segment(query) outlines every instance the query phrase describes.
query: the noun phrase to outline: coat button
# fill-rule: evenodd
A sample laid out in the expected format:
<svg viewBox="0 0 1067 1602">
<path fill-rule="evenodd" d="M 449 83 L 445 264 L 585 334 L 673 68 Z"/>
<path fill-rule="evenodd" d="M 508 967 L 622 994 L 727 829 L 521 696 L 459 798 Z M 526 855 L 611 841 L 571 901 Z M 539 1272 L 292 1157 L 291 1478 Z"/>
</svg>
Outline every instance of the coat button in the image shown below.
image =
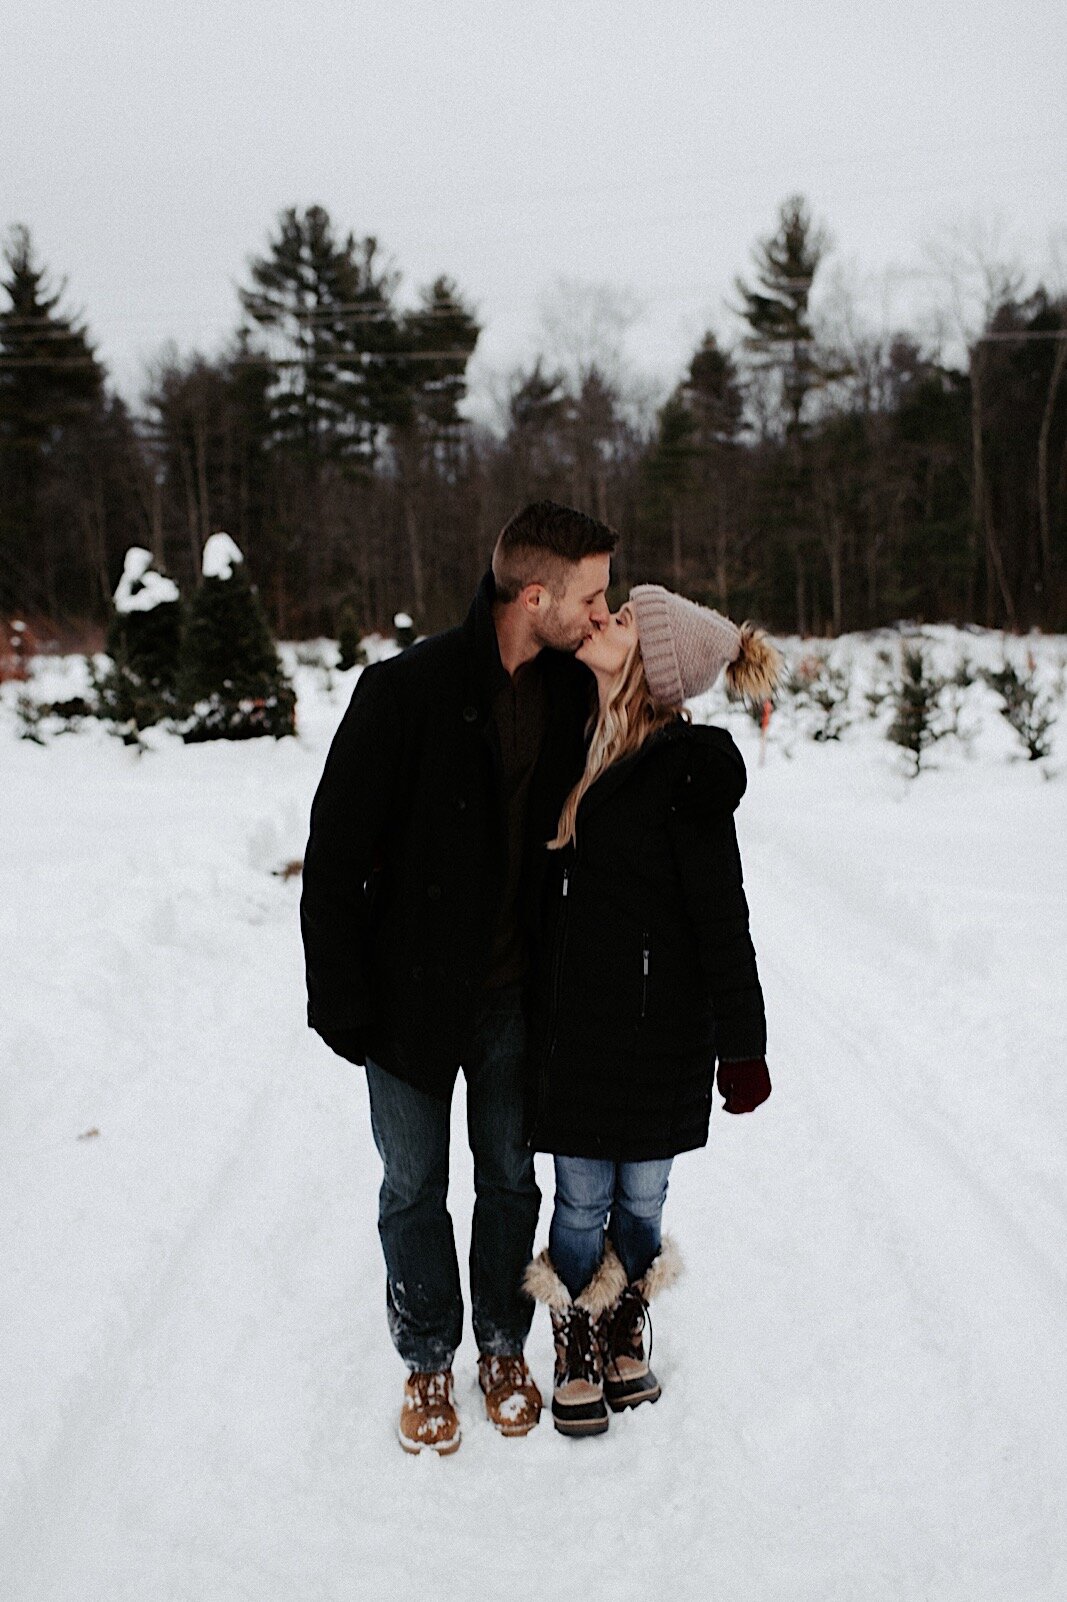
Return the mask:
<svg viewBox="0 0 1067 1602">
<path fill-rule="evenodd" d="M 437 901 L 441 899 L 441 886 L 435 883 L 427 886 L 426 892 L 427 898 L 433 901 Z"/>
<path fill-rule="evenodd" d="M 465 722 L 472 724 L 478 721 L 478 708 L 472 705 L 468 705 L 463 708 L 462 716 Z"/>
<path fill-rule="evenodd" d="M 456 808 L 461 812 L 466 811 L 468 803 L 465 797 L 460 796 L 456 800 Z"/>
</svg>

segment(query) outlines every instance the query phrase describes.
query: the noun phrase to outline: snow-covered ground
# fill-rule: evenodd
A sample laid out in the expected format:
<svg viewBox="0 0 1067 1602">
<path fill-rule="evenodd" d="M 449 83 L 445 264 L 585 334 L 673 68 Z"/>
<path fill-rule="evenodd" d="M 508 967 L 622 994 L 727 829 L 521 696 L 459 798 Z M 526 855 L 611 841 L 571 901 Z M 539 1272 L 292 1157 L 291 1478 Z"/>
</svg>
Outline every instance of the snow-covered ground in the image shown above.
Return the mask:
<svg viewBox="0 0 1067 1602">
<path fill-rule="evenodd" d="M 592 1441 L 565 1442 L 547 1424 L 523 1441 L 499 1439 L 481 1416 L 469 1333 L 456 1364 L 465 1442 L 449 1461 L 404 1458 L 393 1436 L 403 1372 L 387 1338 L 375 1214 L 378 1173 L 360 1072 L 335 1059 L 305 1028 L 297 880 L 275 872 L 302 853 L 310 798 L 353 679 L 298 665 L 300 738 L 189 746 L 159 734 L 141 756 L 91 725 L 40 746 L 18 738 L 14 685 L 0 692 L 0 975 L 0 1285 L 0 1590 L 5 1602 L 340 1602 L 344 1599 L 717 1599 L 740 1602 L 1049 1602 L 1067 1595 L 1067 1230 L 1066 708 L 1048 762 L 1026 763 L 984 686 L 963 692 L 971 746 L 946 740 L 914 782 L 874 722 L 861 718 L 839 744 L 813 744 L 785 710 L 776 714 L 761 767 L 755 725 L 713 698 L 699 715 L 727 719 L 749 761 L 750 785 L 738 822 L 769 1017 L 774 1097 L 752 1118 L 714 1117 L 710 1148 L 677 1162 L 666 1217 L 687 1258 L 687 1278 L 655 1308 L 655 1360 L 665 1395 Z M 451 1196 L 463 1260 L 472 1193 L 458 1092 Z M 941 658 L 1000 659 L 999 640 L 936 630 Z M 49 699 L 77 691 L 80 663 L 43 667 L 31 693 Z M 859 701 L 880 641 L 842 641 Z M 547 1324 L 537 1317 L 530 1356 L 547 1390 L 551 1363 Z M 1067 653 L 1063 639 L 1031 642 L 1050 683 Z"/>
</svg>

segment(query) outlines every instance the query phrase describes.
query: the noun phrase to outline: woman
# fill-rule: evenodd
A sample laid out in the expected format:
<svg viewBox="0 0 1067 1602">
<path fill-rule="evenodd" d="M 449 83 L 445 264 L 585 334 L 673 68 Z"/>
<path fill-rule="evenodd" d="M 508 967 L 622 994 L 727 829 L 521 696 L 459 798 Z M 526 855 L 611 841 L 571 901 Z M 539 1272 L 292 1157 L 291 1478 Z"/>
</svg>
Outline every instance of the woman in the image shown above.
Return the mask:
<svg viewBox="0 0 1067 1602">
<path fill-rule="evenodd" d="M 679 1265 L 673 1244 L 661 1236 L 661 1215 L 673 1157 L 707 1143 L 715 1060 L 727 1112 L 750 1112 L 770 1095 L 763 1009 L 732 815 L 747 782 L 741 755 L 725 730 L 691 724 L 682 703 L 711 686 L 724 666 L 735 692 L 762 700 L 775 684 L 779 658 L 761 636 L 656 585 L 642 585 L 577 654 L 596 676 L 599 700 L 583 775 L 568 798 L 552 842 L 542 948 L 534 977 L 532 1146 L 555 1154 L 556 1194 L 548 1248 L 526 1269 L 526 1291 L 550 1308 L 556 1347 L 553 1422 L 565 1434 L 594 1434 L 608 1428 L 609 1411 L 656 1400 L 661 1390 L 646 1360 L 643 1337 L 647 1304 L 676 1277 Z"/>
</svg>

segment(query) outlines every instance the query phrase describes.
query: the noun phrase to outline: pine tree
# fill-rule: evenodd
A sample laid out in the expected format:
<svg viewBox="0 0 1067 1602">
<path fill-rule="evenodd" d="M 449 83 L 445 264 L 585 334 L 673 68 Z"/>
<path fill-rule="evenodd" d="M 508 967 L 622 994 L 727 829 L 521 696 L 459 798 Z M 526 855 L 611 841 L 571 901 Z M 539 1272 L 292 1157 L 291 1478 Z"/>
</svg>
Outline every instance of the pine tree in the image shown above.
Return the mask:
<svg viewBox="0 0 1067 1602">
<path fill-rule="evenodd" d="M 337 666 L 340 671 L 348 671 L 354 666 L 366 664 L 366 654 L 361 641 L 361 634 L 355 609 L 350 603 L 346 603 L 341 609 L 338 620 L 338 644 L 339 652 Z"/>
<path fill-rule="evenodd" d="M 277 375 L 270 401 L 275 437 L 312 463 L 331 456 L 374 459 L 379 428 L 406 416 L 407 397 L 400 356 L 399 319 L 392 300 L 399 280 L 394 268 L 381 262 L 375 238 L 337 237 L 328 211 L 314 204 L 301 211 L 292 206 L 281 213 L 266 255 L 251 262 L 252 288 L 240 290 L 241 306 L 266 337 Z"/>
<path fill-rule="evenodd" d="M 1050 732 L 1056 720 L 1051 697 L 1041 691 L 1037 681 L 1036 664 L 1031 657 L 1023 674 L 1006 657 L 1000 669 L 984 671 L 983 678 L 1000 700 L 999 711 L 1023 741 L 1031 761 L 1040 760 L 1051 753 Z"/>
<path fill-rule="evenodd" d="M 187 743 L 218 738 L 239 739 L 269 734 L 278 737 L 295 732 L 295 696 L 279 660 L 259 599 L 247 576 L 241 552 L 227 534 L 217 533 L 206 543 L 203 560 L 203 581 L 190 602 L 182 649 L 179 694 L 187 713 L 183 735 Z"/>
<path fill-rule="evenodd" d="M 84 490 L 85 440 L 77 438 L 104 409 L 103 370 L 94 353 L 84 326 L 60 309 L 65 287 L 50 289 L 47 270 L 38 265 L 28 228 L 13 227 L 2 255 L 8 271 L 0 283 L 9 303 L 0 309 L 0 610 L 31 610 L 55 616 L 66 606 L 85 605 L 88 586 L 81 514 Z"/>
<path fill-rule="evenodd" d="M 900 675 L 891 688 L 889 698 L 894 711 L 894 719 L 888 731 L 888 738 L 908 751 L 914 759 L 913 777 L 919 773 L 925 751 L 947 732 L 941 722 L 939 703 L 945 680 L 932 673 L 921 645 L 903 647 Z"/>
<path fill-rule="evenodd" d="M 645 464 L 645 495 L 646 513 L 656 525 L 667 527 L 670 539 L 670 581 L 676 589 L 683 589 L 686 583 L 684 537 L 686 503 L 693 489 L 698 451 L 696 441 L 697 425 L 681 394 L 676 391 L 664 404 L 657 417 L 657 432 Z"/>
<path fill-rule="evenodd" d="M 136 740 L 138 731 L 178 713 L 177 690 L 182 630 L 180 596 L 176 585 L 154 564 L 150 551 L 134 546 L 126 554 L 123 573 L 116 590 L 106 643 L 111 666 L 96 682 L 99 714 L 120 726 L 126 738 Z"/>
<path fill-rule="evenodd" d="M 805 401 L 821 377 L 810 314 L 810 296 L 815 275 L 829 247 L 827 232 L 813 223 L 804 197 L 794 194 L 781 205 L 776 234 L 759 242 L 753 251 L 756 282 L 752 288 L 740 277 L 735 284 L 741 299 L 741 314 L 748 325 L 747 348 L 763 363 L 778 371 L 789 433 L 800 434 Z"/>
</svg>

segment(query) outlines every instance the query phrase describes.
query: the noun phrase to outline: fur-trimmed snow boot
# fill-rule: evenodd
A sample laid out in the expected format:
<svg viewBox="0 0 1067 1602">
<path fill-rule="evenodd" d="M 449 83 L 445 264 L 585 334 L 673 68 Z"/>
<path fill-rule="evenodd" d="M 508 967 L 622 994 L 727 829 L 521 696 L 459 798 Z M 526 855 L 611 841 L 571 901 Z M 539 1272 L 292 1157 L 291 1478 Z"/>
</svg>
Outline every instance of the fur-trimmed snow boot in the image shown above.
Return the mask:
<svg viewBox="0 0 1067 1602">
<path fill-rule="evenodd" d="M 675 1283 L 682 1270 L 681 1255 L 671 1237 L 665 1237 L 655 1259 L 640 1279 L 625 1286 L 616 1305 L 605 1314 L 602 1325 L 604 1388 L 607 1405 L 616 1412 L 659 1399 L 661 1387 L 649 1364 L 651 1352 L 651 1324 L 647 1306 L 661 1292 Z M 649 1330 L 649 1350 L 646 1357 L 643 1338 L 646 1324 Z"/>
<path fill-rule="evenodd" d="M 608 1429 L 609 1416 L 604 1397 L 603 1355 L 600 1320 L 618 1301 L 626 1284 L 625 1272 L 610 1245 L 606 1243 L 605 1256 L 591 1281 L 577 1297 L 572 1298 L 545 1250 L 527 1266 L 523 1284 L 528 1295 L 549 1307 L 555 1346 L 554 1390 L 551 1408 L 555 1430 L 570 1436 L 599 1434 Z"/>
</svg>

